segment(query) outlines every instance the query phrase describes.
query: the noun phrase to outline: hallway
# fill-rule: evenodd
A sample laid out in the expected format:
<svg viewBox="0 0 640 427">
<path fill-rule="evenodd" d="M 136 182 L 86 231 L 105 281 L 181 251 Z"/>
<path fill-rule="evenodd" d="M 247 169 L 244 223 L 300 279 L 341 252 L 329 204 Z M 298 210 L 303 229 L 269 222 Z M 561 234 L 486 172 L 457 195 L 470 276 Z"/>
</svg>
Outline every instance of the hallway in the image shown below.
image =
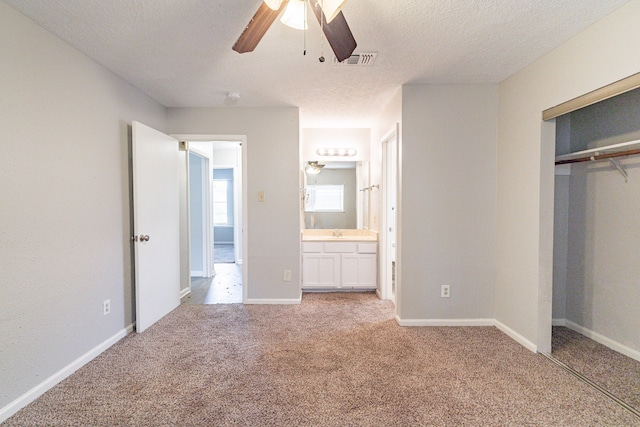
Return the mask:
<svg viewBox="0 0 640 427">
<path fill-rule="evenodd" d="M 191 293 L 181 299 L 181 303 L 186 304 L 225 304 L 242 303 L 242 266 L 234 263 L 215 263 L 214 268 L 216 273 L 214 277 L 209 278 L 195 277 L 191 277 Z"/>
</svg>

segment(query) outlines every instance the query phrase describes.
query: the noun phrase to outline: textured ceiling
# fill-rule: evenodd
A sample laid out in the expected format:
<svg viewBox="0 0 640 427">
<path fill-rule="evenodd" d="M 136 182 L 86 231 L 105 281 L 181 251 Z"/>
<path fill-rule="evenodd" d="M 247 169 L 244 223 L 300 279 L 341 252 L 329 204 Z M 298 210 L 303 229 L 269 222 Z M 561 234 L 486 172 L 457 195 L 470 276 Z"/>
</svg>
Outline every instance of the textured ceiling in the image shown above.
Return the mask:
<svg viewBox="0 0 640 427">
<path fill-rule="evenodd" d="M 225 94 L 233 90 L 242 96 L 235 108 L 246 106 L 296 106 L 300 108 L 301 127 L 370 127 L 379 111 L 402 84 L 411 83 L 498 83 L 551 50 L 628 0 L 350 0 L 342 10 L 358 43 L 357 52 L 378 52 L 375 65 L 367 67 L 337 66 L 317 61 L 321 51 L 320 28 L 311 14 L 306 38 L 307 55 L 303 56 L 304 32 L 290 29 L 276 20 L 254 52 L 241 54 L 232 51 L 232 46 L 260 4 L 257 0 L 3 0 L 167 107 L 225 107 Z M 324 57 L 332 57 L 330 47 L 324 41 Z"/>
</svg>

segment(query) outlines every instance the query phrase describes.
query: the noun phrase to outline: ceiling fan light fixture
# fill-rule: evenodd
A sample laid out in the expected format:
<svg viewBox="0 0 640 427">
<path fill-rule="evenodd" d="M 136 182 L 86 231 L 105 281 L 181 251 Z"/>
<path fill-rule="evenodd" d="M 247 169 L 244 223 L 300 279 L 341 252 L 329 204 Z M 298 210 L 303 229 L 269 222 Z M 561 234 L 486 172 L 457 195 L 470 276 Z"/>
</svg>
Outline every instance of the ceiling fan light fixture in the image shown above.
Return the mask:
<svg viewBox="0 0 640 427">
<path fill-rule="evenodd" d="M 305 30 L 308 28 L 306 20 L 306 13 L 305 0 L 292 0 L 289 1 L 281 18 L 280 21 L 284 24 L 292 28 L 300 30 Z"/>
<path fill-rule="evenodd" d="M 280 7 L 282 3 L 282 0 L 263 0 L 266 5 L 271 9 L 274 10 L 278 10 Z"/>
<path fill-rule="evenodd" d="M 321 7 L 324 13 L 327 23 L 330 23 L 341 11 L 345 4 L 346 4 L 347 0 L 320 0 Z"/>
<path fill-rule="evenodd" d="M 306 167 L 305 168 L 305 172 L 309 175 L 316 175 L 320 173 L 322 169 L 325 165 L 317 163 L 319 162 L 317 161 L 309 161 Z"/>
</svg>

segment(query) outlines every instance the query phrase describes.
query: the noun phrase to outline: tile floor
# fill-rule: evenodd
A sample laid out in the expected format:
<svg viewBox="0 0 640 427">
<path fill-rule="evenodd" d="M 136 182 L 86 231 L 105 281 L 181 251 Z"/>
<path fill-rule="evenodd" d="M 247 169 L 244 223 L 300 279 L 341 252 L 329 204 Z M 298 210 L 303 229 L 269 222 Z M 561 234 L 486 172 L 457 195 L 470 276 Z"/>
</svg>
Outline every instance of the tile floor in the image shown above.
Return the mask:
<svg viewBox="0 0 640 427">
<path fill-rule="evenodd" d="M 211 278 L 191 277 L 191 293 L 182 298 L 181 302 L 185 304 L 221 304 L 242 303 L 242 266 L 234 263 L 215 263 L 214 267 L 216 275 Z"/>
</svg>

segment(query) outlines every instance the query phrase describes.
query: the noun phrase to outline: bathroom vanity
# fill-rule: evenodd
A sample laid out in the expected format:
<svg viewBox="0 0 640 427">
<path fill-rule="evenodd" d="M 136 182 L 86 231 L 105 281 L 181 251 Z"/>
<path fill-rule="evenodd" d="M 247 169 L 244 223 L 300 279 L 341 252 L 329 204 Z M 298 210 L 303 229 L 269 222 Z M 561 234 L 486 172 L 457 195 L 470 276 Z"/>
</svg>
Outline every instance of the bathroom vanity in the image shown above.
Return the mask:
<svg viewBox="0 0 640 427">
<path fill-rule="evenodd" d="M 302 254 L 303 290 L 375 290 L 377 286 L 377 233 L 366 230 L 303 230 L 302 235 Z"/>
</svg>

